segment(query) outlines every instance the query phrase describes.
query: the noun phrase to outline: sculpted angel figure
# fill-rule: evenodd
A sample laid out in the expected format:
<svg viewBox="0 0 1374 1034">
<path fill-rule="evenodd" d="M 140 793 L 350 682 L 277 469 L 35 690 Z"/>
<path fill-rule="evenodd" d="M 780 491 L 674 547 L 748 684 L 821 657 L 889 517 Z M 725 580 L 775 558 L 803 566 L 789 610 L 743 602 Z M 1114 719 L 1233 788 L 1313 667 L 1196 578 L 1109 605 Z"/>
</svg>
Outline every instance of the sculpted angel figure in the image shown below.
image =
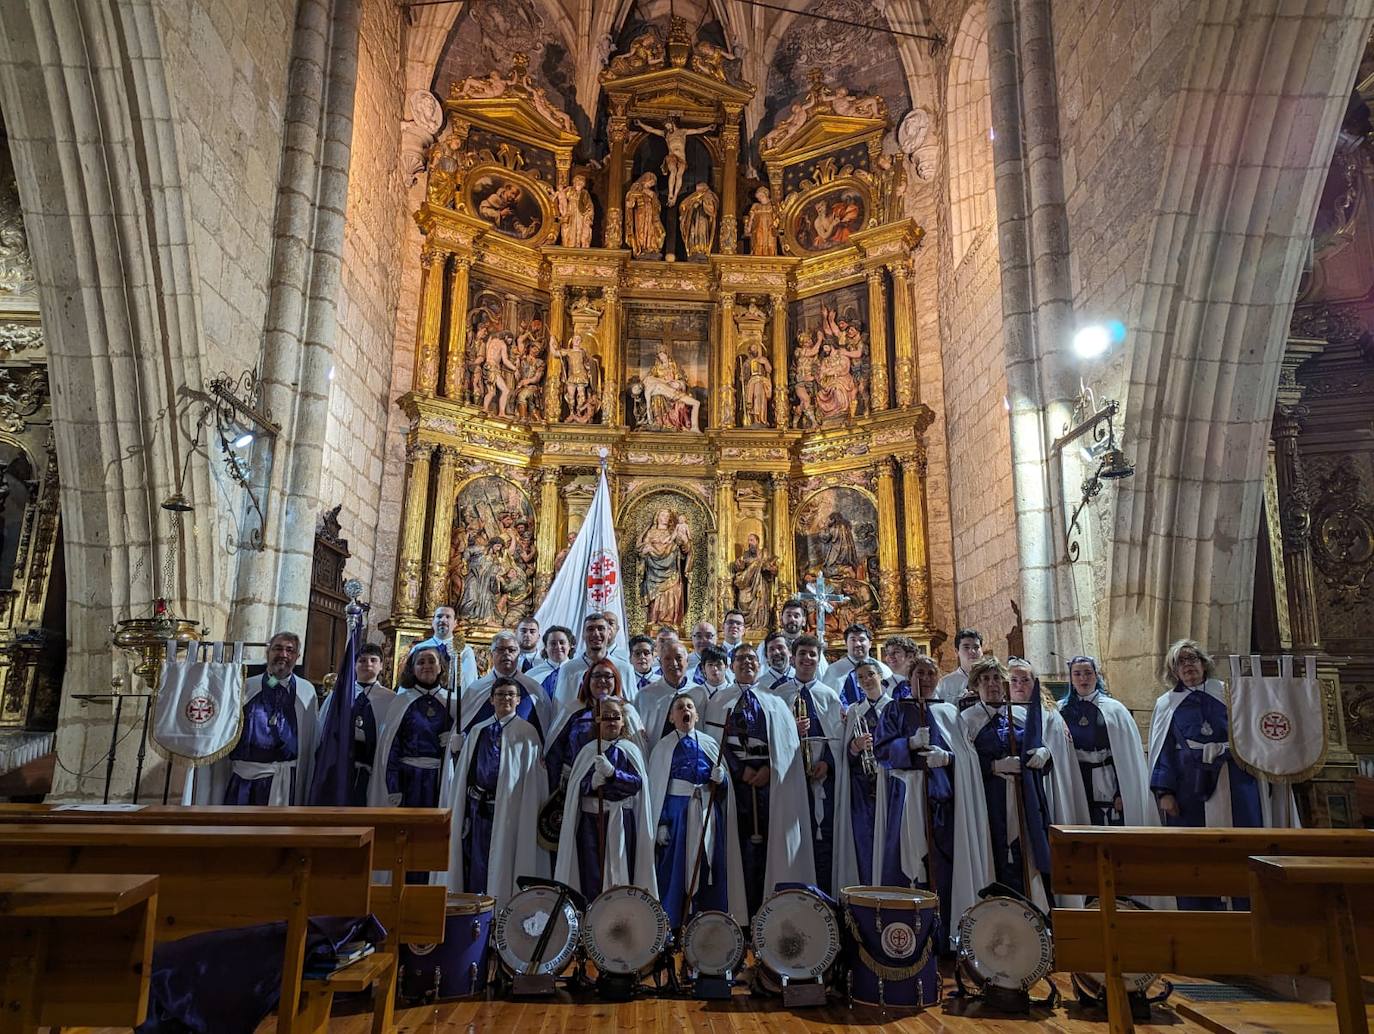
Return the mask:
<svg viewBox="0 0 1374 1034">
<path fill-rule="evenodd" d="M 661 215 L 661 206 L 656 187 L 656 175 L 650 171 L 639 177 L 627 192 L 625 199 L 625 236 L 633 255 L 637 257 L 660 254 L 666 237 Z"/>
<path fill-rule="evenodd" d="M 699 40 L 694 44 L 691 62 L 691 66 L 693 70 L 721 81 L 726 81 L 724 61 L 736 59 L 736 53 L 722 48 L 706 40 Z"/>
<path fill-rule="evenodd" d="M 556 198 L 560 223 L 560 240 L 563 247 L 586 248 L 591 246 L 594 214 L 594 205 L 590 192 L 586 189 L 587 179 L 583 173 L 572 175 L 571 183 L 557 191 Z"/>
<path fill-rule="evenodd" d="M 673 118 L 667 118 L 661 130 L 636 119 L 636 125 L 643 131 L 664 139 L 667 146 L 667 152 L 662 169 L 668 175 L 668 203 L 670 207 L 677 204 L 682 185 L 682 179 L 687 167 L 685 151 L 688 137 L 708 133 L 714 129 L 714 124 L 695 129 L 682 128 Z"/>
</svg>

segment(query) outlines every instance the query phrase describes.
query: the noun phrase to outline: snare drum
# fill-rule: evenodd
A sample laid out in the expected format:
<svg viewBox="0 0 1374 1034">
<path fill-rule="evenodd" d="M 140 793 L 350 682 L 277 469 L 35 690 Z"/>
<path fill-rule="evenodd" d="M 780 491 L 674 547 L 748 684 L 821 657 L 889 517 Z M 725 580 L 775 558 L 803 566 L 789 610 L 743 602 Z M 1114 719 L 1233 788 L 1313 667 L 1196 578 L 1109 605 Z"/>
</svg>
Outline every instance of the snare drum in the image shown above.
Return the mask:
<svg viewBox="0 0 1374 1034">
<path fill-rule="evenodd" d="M 731 915 L 718 911 L 703 911 L 693 916 L 684 928 L 682 944 L 684 960 L 693 978 L 700 975 L 730 978 L 738 971 L 744 956 L 745 946 L 744 934 Z"/>
<path fill-rule="evenodd" d="M 816 894 L 806 890 L 793 888 L 778 891 L 762 903 L 752 922 L 752 941 L 755 954 L 762 967 L 782 982 L 813 980 L 822 982 L 838 956 L 840 948 L 839 928 L 833 907 Z"/>
<path fill-rule="evenodd" d="M 496 917 L 492 930 L 492 944 L 501 963 L 513 974 L 560 975 L 573 957 L 580 931 L 580 917 L 572 900 L 565 896 L 560 905 L 558 888 L 548 886 L 533 886 L 514 895 Z M 530 969 L 536 948 L 547 928 L 549 935 L 538 965 Z"/>
<path fill-rule="evenodd" d="M 484 895 L 449 893 L 447 900 L 444 941 L 438 944 L 401 944 L 399 948 L 399 994 L 406 999 L 447 999 L 483 993 L 487 985 L 488 951 L 495 899 Z"/>
<path fill-rule="evenodd" d="M 939 902 L 937 895 L 920 890 L 875 886 L 844 887 L 841 897 L 846 933 L 845 951 L 850 970 L 849 996 L 851 1001 L 883 1007 L 921 1008 L 939 1002 L 941 987 L 938 969 Z"/>
<path fill-rule="evenodd" d="M 981 988 L 993 987 L 1006 991 L 1027 991 L 1050 973 L 1053 963 L 1053 939 L 1043 914 L 1027 902 L 1017 898 L 999 896 L 987 898 L 973 905 L 964 914 L 958 927 L 957 948 L 959 964 Z"/>
<path fill-rule="evenodd" d="M 601 974 L 633 975 L 641 973 L 658 959 L 666 947 L 669 931 L 668 916 L 659 901 L 643 889 L 635 886 L 618 886 L 604 891 L 588 907 L 582 932 L 582 944 L 587 957 Z"/>
</svg>

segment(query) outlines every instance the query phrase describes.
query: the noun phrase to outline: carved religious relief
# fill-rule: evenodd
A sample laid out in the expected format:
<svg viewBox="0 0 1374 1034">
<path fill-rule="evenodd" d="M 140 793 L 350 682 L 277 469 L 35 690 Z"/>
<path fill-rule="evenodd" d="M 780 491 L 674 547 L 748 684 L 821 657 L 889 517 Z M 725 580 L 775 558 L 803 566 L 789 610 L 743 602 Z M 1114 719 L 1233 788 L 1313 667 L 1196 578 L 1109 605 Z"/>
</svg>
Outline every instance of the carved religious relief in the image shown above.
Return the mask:
<svg viewBox="0 0 1374 1034">
<path fill-rule="evenodd" d="M 633 75 L 663 66 L 665 58 L 663 41 L 658 31 L 650 28 L 633 39 L 624 53 L 611 56 L 607 65 L 600 75 L 601 82 L 610 82 L 617 78 Z"/>
<path fill-rule="evenodd" d="M 699 182 L 693 191 L 679 204 L 679 223 L 688 259 L 704 259 L 710 254 L 715 237 L 720 200 L 707 183 Z"/>
<path fill-rule="evenodd" d="M 1367 604 L 1374 593 L 1374 501 L 1364 487 L 1354 458 L 1347 455 L 1322 480 L 1316 490 L 1317 500 L 1312 507 L 1310 531 L 1314 558 L 1325 586 L 1328 606 L 1347 608 L 1356 604 Z"/>
<path fill-rule="evenodd" d="M 536 555 L 534 514 L 526 497 L 514 484 L 499 476 L 481 476 L 467 482 L 458 492 L 455 504 L 448 574 L 448 596 L 454 603 L 459 621 L 470 627 L 512 627 L 533 611 L 533 591 Z"/>
<path fill-rule="evenodd" d="M 670 117 L 664 121 L 662 127 L 656 127 L 637 120 L 635 125 L 644 132 L 664 139 L 667 150 L 662 169 L 667 175 L 667 200 L 669 207 L 676 205 L 683 185 L 683 177 L 687 169 L 686 145 L 689 137 L 708 133 L 715 128 L 713 124 L 698 128 L 686 128 Z"/>
<path fill-rule="evenodd" d="M 655 174 L 647 171 L 637 179 L 626 194 L 625 203 L 624 229 L 626 242 L 635 258 L 660 257 L 665 239 L 665 232 Z"/>
<path fill-rule="evenodd" d="M 879 624 L 878 517 L 876 504 L 868 493 L 852 487 L 824 488 L 806 500 L 797 512 L 795 545 L 799 581 L 803 584 L 814 581 L 817 574 L 823 572 L 827 583 L 850 599 L 840 605 L 831 619 L 841 627 L 854 622 L 862 622 L 874 626 Z"/>
<path fill-rule="evenodd" d="M 745 613 L 747 628 L 758 630 L 766 629 L 771 623 L 772 606 L 779 566 L 777 558 L 764 548 L 758 534 L 751 532 L 747 535 L 744 549 L 730 565 L 731 584 L 734 606 Z"/>
<path fill-rule="evenodd" d="M 550 342 L 550 355 L 561 362 L 561 382 L 563 387 L 561 419 L 569 423 L 590 424 L 598 421 L 602 415 L 605 385 L 605 373 L 598 333 L 604 311 L 585 294 L 581 294 L 570 309 L 573 331 L 566 347 Z"/>
<path fill-rule="evenodd" d="M 855 285 L 794 303 L 792 318 L 795 335 L 791 366 L 793 427 L 811 429 L 869 414 L 871 410 L 870 387 L 871 366 L 869 341 L 865 326 L 868 315 L 867 293 L 863 286 Z"/>
<path fill-rule="evenodd" d="M 706 399 L 708 357 L 706 313 L 698 310 L 666 312 L 636 307 L 629 312 L 627 320 L 627 368 L 631 426 L 638 430 L 700 432 L 703 428 L 703 405 Z"/>
<path fill-rule="evenodd" d="M 564 247 L 577 248 L 591 248 L 593 236 L 594 202 L 587 188 L 587 176 L 580 172 L 574 174 L 569 185 L 562 188 L 555 195 L 560 227 L 560 242 Z"/>
<path fill-rule="evenodd" d="M 771 427 L 770 406 L 773 396 L 773 365 L 768 356 L 763 336 L 767 318 L 766 314 L 751 302 L 735 315 L 737 352 L 736 369 L 739 426 L 745 428 Z"/>
<path fill-rule="evenodd" d="M 693 545 L 690 529 L 683 515 L 665 507 L 656 512 L 653 522 L 640 536 L 636 544 L 642 567 L 640 592 L 645 608 L 645 622 L 651 626 L 666 624 L 676 627 L 685 624 L 687 597 L 687 573 L 690 568 Z"/>
<path fill-rule="evenodd" d="M 468 329 L 465 348 L 467 398 L 490 415 L 527 421 L 543 420 L 543 384 L 546 372 L 547 304 L 542 300 L 475 284 L 468 312 Z"/>
</svg>

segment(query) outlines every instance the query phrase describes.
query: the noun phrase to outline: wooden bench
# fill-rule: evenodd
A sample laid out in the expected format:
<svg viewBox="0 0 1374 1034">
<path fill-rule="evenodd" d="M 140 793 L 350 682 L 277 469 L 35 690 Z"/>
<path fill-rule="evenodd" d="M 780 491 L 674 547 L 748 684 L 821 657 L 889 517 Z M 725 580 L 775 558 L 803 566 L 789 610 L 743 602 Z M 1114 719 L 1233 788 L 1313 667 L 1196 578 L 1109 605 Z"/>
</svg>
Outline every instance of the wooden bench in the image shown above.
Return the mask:
<svg viewBox="0 0 1374 1034">
<path fill-rule="evenodd" d="M 1341 1034 L 1369 1034 L 1361 979 L 1362 965 L 1374 962 L 1374 858 L 1256 856 L 1249 859 L 1253 951 L 1266 971 L 1329 977 Z"/>
<path fill-rule="evenodd" d="M 334 993 L 373 991 L 373 1015 L 372 1034 L 386 1034 L 392 1030 L 398 971 L 398 959 L 396 953 L 378 951 L 322 979 L 308 979 L 304 981 L 302 1003 L 298 1014 L 303 1030 L 323 1032 L 328 1028 Z"/>
<path fill-rule="evenodd" d="M 139 825 L 175 824 L 189 826 L 263 826 L 288 825 L 304 828 L 372 827 L 374 868 L 390 873 L 390 884 L 373 884 L 368 909 L 389 933 L 385 948 L 401 943 L 437 943 L 443 940 L 446 900 L 445 887 L 404 883 L 406 871 L 442 871 L 448 869 L 451 814 L 447 808 L 338 808 L 150 805 L 133 810 L 108 810 L 95 805 L 76 808 L 39 804 L 0 804 L 0 824 L 32 823 Z"/>
<path fill-rule="evenodd" d="M 0 1032 L 34 1032 L 38 1026 L 85 1025 L 137 1026 L 145 1019 L 148 1001 L 155 920 L 157 915 L 158 877 L 149 875 L 0 874 Z"/>
<path fill-rule="evenodd" d="M 1364 857 L 1374 854 L 1374 832 L 1345 830 L 1231 829 L 1198 829 L 1135 827 L 1052 826 L 1050 837 L 1054 893 L 1097 896 L 1100 907 L 1052 910 L 1057 971 L 1105 972 L 1110 1032 L 1120 1034 L 1134 1030 L 1125 989 L 1120 977 L 1123 972 L 1164 972 L 1199 975 L 1266 973 L 1252 946 L 1250 912 L 1120 910 L 1115 905 L 1120 897 L 1247 896 L 1250 892 L 1250 856 L 1279 854 L 1327 857 Z"/>
<path fill-rule="evenodd" d="M 278 1013 L 278 1031 L 291 1034 L 304 1028 L 300 1012 L 308 917 L 314 915 L 362 915 L 368 912 L 373 833 L 371 828 L 232 827 L 176 825 L 12 823 L 0 825 L 0 872 L 17 873 L 155 874 L 159 877 L 156 940 L 167 941 L 205 932 L 285 920 L 287 924 L 282 970 L 282 995 Z"/>
</svg>

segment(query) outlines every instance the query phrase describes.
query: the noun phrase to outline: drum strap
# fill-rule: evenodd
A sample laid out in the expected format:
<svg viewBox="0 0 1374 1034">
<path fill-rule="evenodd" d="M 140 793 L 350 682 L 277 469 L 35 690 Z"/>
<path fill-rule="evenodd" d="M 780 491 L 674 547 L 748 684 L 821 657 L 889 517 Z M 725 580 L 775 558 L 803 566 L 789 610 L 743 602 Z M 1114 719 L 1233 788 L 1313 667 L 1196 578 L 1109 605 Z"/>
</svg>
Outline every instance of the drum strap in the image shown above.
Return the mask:
<svg viewBox="0 0 1374 1034">
<path fill-rule="evenodd" d="M 862 933 L 849 907 L 843 908 L 846 927 L 858 948 L 861 960 L 866 967 L 886 982 L 899 982 L 914 978 L 929 963 L 935 938 L 934 934 L 939 926 L 939 922 L 932 922 L 928 927 L 921 950 L 913 963 L 901 967 L 891 966 L 876 959 L 868 949 Z"/>
</svg>

